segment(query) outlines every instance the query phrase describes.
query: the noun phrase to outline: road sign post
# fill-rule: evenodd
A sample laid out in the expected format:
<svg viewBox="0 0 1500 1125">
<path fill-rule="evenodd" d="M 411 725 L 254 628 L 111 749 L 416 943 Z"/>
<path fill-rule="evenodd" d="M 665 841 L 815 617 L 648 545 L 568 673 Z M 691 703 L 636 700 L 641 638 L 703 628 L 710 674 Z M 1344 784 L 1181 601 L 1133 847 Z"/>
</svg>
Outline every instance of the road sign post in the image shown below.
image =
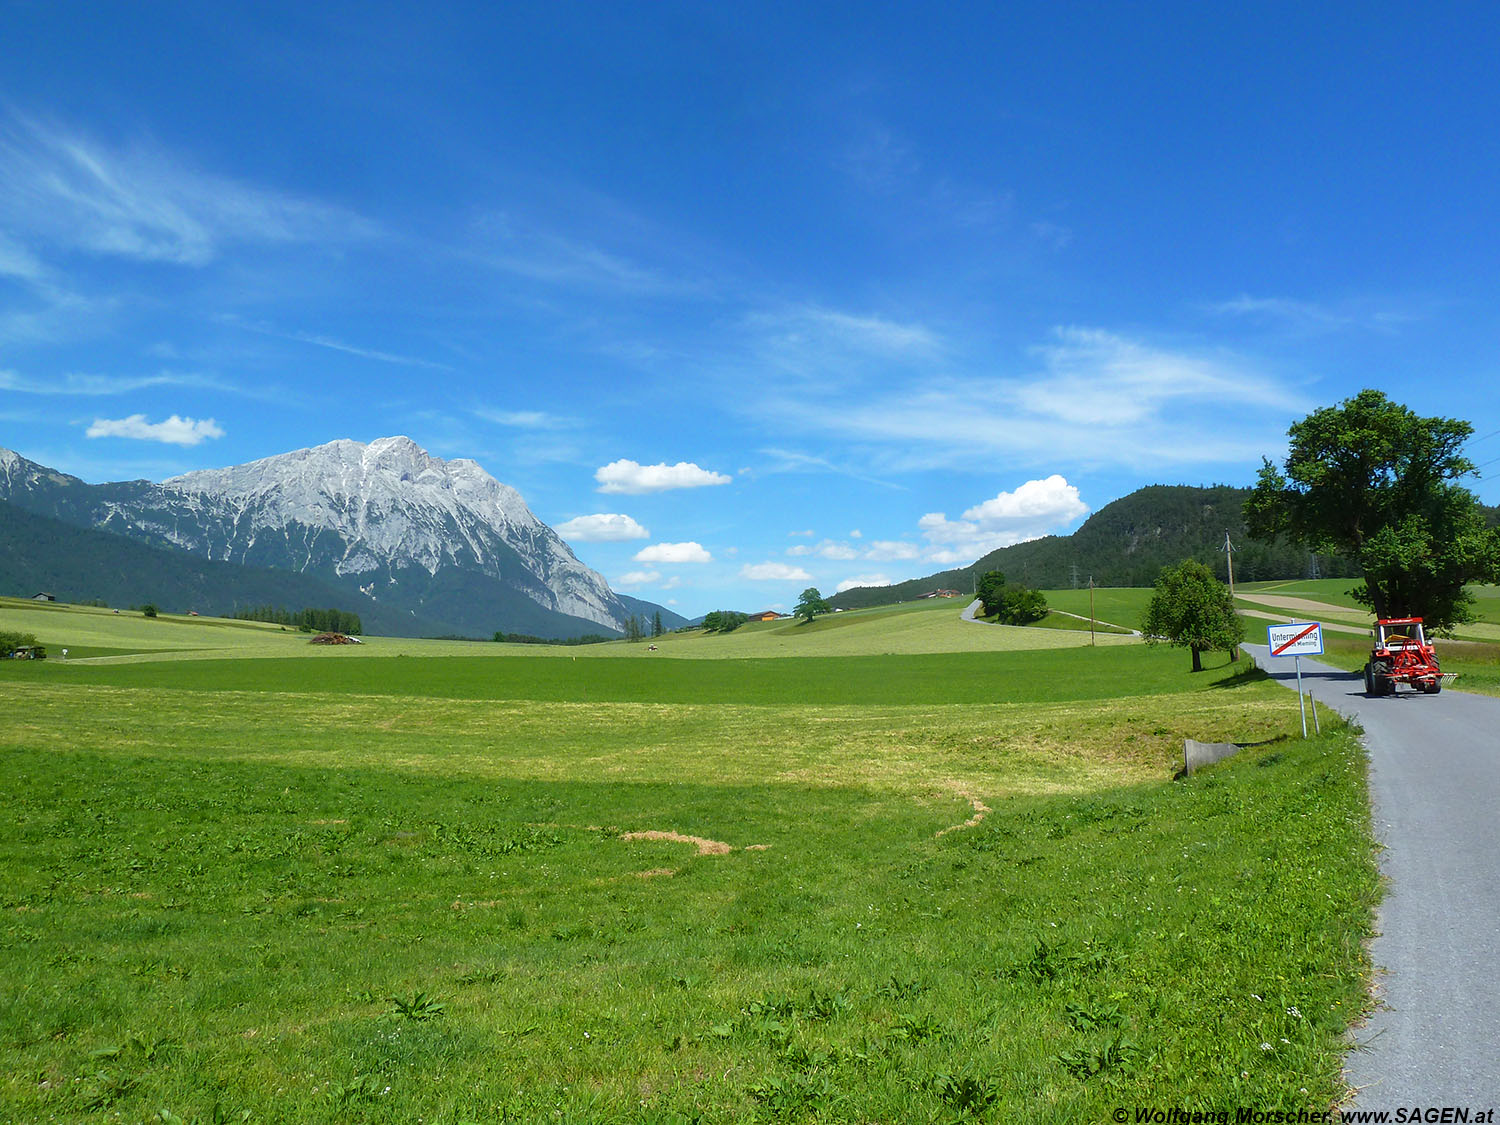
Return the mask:
<svg viewBox="0 0 1500 1125">
<path fill-rule="evenodd" d="M 1295 668 L 1303 737 L 1307 737 L 1306 699 L 1303 694 L 1300 673 L 1300 655 L 1321 655 L 1324 649 L 1320 623 L 1297 622 L 1285 624 L 1268 626 L 1268 646 L 1272 657 L 1293 656 Z"/>
</svg>

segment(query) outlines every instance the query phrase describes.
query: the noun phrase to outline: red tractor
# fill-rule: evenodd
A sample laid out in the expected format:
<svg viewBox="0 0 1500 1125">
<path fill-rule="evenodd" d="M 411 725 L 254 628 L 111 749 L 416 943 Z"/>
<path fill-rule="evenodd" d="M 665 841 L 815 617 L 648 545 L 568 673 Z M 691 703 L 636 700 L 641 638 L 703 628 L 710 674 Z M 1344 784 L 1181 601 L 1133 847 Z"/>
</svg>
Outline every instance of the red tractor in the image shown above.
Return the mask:
<svg viewBox="0 0 1500 1125">
<path fill-rule="evenodd" d="M 1378 619 L 1375 629 L 1375 640 L 1369 660 L 1364 668 L 1366 694 L 1373 696 L 1395 695 L 1398 683 L 1405 683 L 1422 693 L 1439 693 L 1444 679 L 1433 648 L 1425 639 L 1422 618 Z"/>
</svg>

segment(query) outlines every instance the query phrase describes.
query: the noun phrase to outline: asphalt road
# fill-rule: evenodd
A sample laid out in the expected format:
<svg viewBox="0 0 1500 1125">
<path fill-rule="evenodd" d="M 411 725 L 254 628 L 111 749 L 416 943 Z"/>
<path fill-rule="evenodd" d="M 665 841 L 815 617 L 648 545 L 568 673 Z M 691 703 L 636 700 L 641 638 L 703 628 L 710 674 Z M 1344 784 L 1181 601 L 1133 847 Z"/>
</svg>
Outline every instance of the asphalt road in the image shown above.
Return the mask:
<svg viewBox="0 0 1500 1125">
<path fill-rule="evenodd" d="M 1302 657 L 1302 687 L 1317 700 L 1360 722 L 1368 752 L 1375 832 L 1384 849 L 1379 865 L 1389 884 L 1379 911 L 1372 953 L 1382 1005 L 1355 1035 L 1356 1046 L 1346 1060 L 1346 1079 L 1358 1092 L 1353 1106 L 1366 1110 L 1453 1106 L 1482 1111 L 1500 1106 L 1500 699 L 1447 690 L 1434 696 L 1400 690 L 1395 697 L 1365 698 L 1362 677 Z M 1293 658 L 1271 658 L 1265 645 L 1245 645 L 1245 650 L 1274 677 L 1295 689 Z"/>
</svg>

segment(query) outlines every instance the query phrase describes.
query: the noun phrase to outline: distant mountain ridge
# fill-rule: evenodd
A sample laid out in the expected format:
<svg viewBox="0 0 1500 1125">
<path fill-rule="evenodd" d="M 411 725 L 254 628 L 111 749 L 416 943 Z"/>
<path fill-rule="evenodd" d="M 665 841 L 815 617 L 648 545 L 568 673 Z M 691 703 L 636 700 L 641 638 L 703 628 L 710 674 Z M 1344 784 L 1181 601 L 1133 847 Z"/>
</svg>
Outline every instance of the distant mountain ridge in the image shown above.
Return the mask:
<svg viewBox="0 0 1500 1125">
<path fill-rule="evenodd" d="M 1351 562 L 1334 556 L 1311 556 L 1306 550 L 1286 543 L 1265 544 L 1250 539 L 1245 527 L 1242 507 L 1251 490 L 1229 486 L 1154 485 L 1141 488 L 1099 509 L 1070 535 L 1045 537 L 992 551 L 968 566 L 946 570 L 886 587 L 859 587 L 827 599 L 837 608 L 854 608 L 912 599 L 939 587 L 971 592 L 976 576 L 997 568 L 1010 580 L 1038 588 L 1066 588 L 1087 584 L 1090 578 L 1099 586 L 1151 586 L 1162 568 L 1192 557 L 1208 566 L 1223 579 L 1227 577 L 1224 548 L 1226 531 L 1232 543 L 1236 580 L 1243 581 L 1304 578 L 1314 566 L 1323 577 L 1355 577 L 1358 572 Z"/>
<path fill-rule="evenodd" d="M 621 632 L 631 612 L 598 573 L 583 565 L 558 535 L 534 516 L 517 491 L 499 482 L 472 460 L 435 458 L 404 436 L 368 442 L 341 440 L 228 468 L 194 472 L 159 483 L 137 481 L 92 485 L 0 449 L 0 499 L 36 514 L 215 561 L 313 576 L 341 593 L 354 613 L 375 605 L 403 612 L 408 626 L 402 633 L 438 631 L 484 636 L 500 631 L 559 637 Z"/>
</svg>

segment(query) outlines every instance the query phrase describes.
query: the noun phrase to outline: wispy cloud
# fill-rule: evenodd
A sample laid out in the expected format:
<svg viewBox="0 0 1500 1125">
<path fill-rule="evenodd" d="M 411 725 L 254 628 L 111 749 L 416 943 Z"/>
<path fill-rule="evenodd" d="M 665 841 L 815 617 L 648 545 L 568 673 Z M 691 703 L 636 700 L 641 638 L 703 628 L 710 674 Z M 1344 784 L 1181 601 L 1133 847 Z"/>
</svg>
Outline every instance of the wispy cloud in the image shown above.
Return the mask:
<svg viewBox="0 0 1500 1125">
<path fill-rule="evenodd" d="M 833 151 L 832 163 L 863 191 L 876 198 L 900 202 L 908 223 L 913 211 L 921 216 L 923 225 L 965 228 L 992 228 L 1004 220 L 1013 208 L 1013 193 L 975 185 L 929 165 L 914 143 L 883 122 L 862 117 L 851 126 L 848 140 Z"/>
<path fill-rule="evenodd" d="M 873 476 L 844 464 L 837 463 L 826 458 L 781 448 L 770 447 L 759 450 L 762 455 L 770 459 L 768 464 L 761 465 L 755 470 L 743 470 L 752 476 L 764 473 L 824 472 L 844 476 L 881 487 L 902 491 L 910 491 L 908 486 Z"/>
<path fill-rule="evenodd" d="M 660 583 L 663 575 L 657 570 L 638 570 L 628 572 L 616 578 L 612 584 L 615 589 L 631 589 Z"/>
<path fill-rule="evenodd" d="M 1072 241 L 1074 236 L 1071 228 L 1048 220 L 1042 220 L 1029 223 L 1029 230 L 1036 239 L 1055 250 L 1065 249 Z"/>
<path fill-rule="evenodd" d="M 596 471 L 595 478 L 600 486 L 597 491 L 609 494 L 644 494 L 670 490 L 729 484 L 733 478 L 728 475 L 704 469 L 694 463 L 680 462 L 674 464 L 642 465 L 632 460 L 622 459 L 603 466 Z"/>
<path fill-rule="evenodd" d="M 211 418 L 198 420 L 174 414 L 162 422 L 151 423 L 144 414 L 135 414 L 122 419 L 95 419 L 87 429 L 86 436 L 90 438 L 113 437 L 156 442 L 184 446 L 195 446 L 206 440 L 224 436 L 224 430 Z"/>
<path fill-rule="evenodd" d="M 1297 333 L 1312 334 L 1355 329 L 1385 333 L 1394 332 L 1403 325 L 1422 319 L 1418 311 L 1366 299 L 1342 300 L 1330 303 L 1279 297 L 1258 297 L 1242 294 L 1233 299 L 1208 305 L 1207 311 L 1217 316 L 1242 318 L 1280 326 Z"/>
<path fill-rule="evenodd" d="M 849 140 L 833 153 L 833 164 L 866 190 L 880 194 L 892 194 L 906 190 L 922 172 L 922 164 L 913 147 L 888 126 L 865 119 L 856 125 Z"/>
<path fill-rule="evenodd" d="M 297 330 L 285 331 L 276 329 L 264 323 L 248 322 L 231 314 L 216 318 L 222 323 L 264 336 L 310 345 L 384 363 L 448 371 L 454 370 L 450 365 L 418 357 L 409 356 L 350 344 L 330 336 Z"/>
<path fill-rule="evenodd" d="M 200 170 L 144 141 L 127 147 L 111 146 L 58 124 L 12 113 L 0 127 L 0 217 L 13 229 L 66 247 L 96 254 L 196 266 L 207 265 L 231 245 L 252 243 L 327 242 L 369 237 L 377 231 L 373 224 L 343 209 Z"/>
<path fill-rule="evenodd" d="M 764 361 L 787 371 L 826 381 L 869 369 L 871 364 L 907 367 L 930 364 L 942 356 L 945 343 L 939 334 L 923 324 L 896 320 L 870 313 L 854 314 L 809 304 L 776 310 L 760 310 L 745 317 L 746 334 Z"/>
<path fill-rule="evenodd" d="M 196 387 L 232 391 L 232 387 L 208 376 L 186 373 L 163 372 L 145 376 L 122 376 L 70 373 L 44 379 L 24 376 L 9 370 L 0 370 L 0 390 L 37 395 L 80 396 L 113 396 L 159 386 Z"/>
<path fill-rule="evenodd" d="M 512 212 L 492 212 L 479 220 L 473 233 L 480 246 L 468 249 L 467 254 L 491 268 L 523 278 L 552 285 L 601 290 L 634 297 L 689 296 L 703 294 L 709 288 L 706 284 L 642 262 L 626 252 L 608 248 L 586 237 L 563 233 Z"/>
<path fill-rule="evenodd" d="M 577 420 L 541 411 L 507 411 L 482 408 L 475 408 L 472 412 L 476 417 L 500 426 L 511 428 L 529 430 L 558 430 L 570 428 L 577 425 Z"/>
<path fill-rule="evenodd" d="M 847 543 L 826 539 L 815 545 L 804 544 L 788 548 L 786 555 L 796 557 L 815 556 L 832 560 L 852 560 L 860 557 L 861 551 Z"/>
<path fill-rule="evenodd" d="M 0 277 L 10 277 L 31 282 L 41 281 L 46 276 L 46 271 L 39 259 L 24 247 L 8 238 L 4 233 L 0 231 Z"/>
<path fill-rule="evenodd" d="M 739 578 L 751 581 L 811 581 L 813 576 L 803 568 L 779 562 L 766 562 L 758 564 L 746 564 L 739 570 Z"/>
<path fill-rule="evenodd" d="M 806 431 L 854 438 L 865 444 L 876 467 L 889 471 L 976 465 L 1022 469 L 1050 461 L 1143 469 L 1166 465 L 1243 463 L 1276 446 L 1289 418 L 1310 408 L 1302 392 L 1230 353 L 1174 350 L 1095 328 L 1061 327 L 1030 353 L 1040 368 L 1011 375 L 996 372 L 968 356 L 921 366 L 914 378 L 815 383 L 769 381 L 767 394 L 746 408 Z"/>
</svg>

